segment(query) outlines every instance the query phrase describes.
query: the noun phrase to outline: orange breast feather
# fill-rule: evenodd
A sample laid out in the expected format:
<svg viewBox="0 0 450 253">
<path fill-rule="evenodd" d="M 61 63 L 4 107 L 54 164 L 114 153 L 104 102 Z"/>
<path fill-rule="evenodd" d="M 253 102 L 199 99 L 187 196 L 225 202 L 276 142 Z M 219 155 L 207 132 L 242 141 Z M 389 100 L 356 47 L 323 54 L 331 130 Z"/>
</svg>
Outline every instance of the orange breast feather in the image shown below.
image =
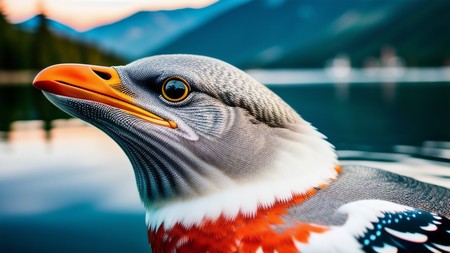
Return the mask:
<svg viewBox="0 0 450 253">
<path fill-rule="evenodd" d="M 265 253 L 276 251 L 286 253 L 295 252 L 299 252 L 296 247 L 294 241 L 304 243 L 308 242 L 311 233 L 322 233 L 328 230 L 327 227 L 315 224 L 303 223 L 299 222 L 290 227 L 281 229 L 283 222 L 283 215 L 287 214 L 288 208 L 303 202 L 311 196 L 316 193 L 316 189 L 310 189 L 307 193 L 303 194 L 294 195 L 292 199 L 288 201 L 278 201 L 271 207 L 260 207 L 255 216 L 249 217 L 239 214 L 235 219 L 228 219 L 222 216 L 215 220 L 205 220 L 199 225 L 187 228 L 178 223 L 173 228 L 165 229 L 163 224 L 157 230 L 149 230 L 148 235 L 151 248 L 154 253 L 173 252 L 199 252 L 229 253 L 234 252 L 253 253 L 260 249 Z"/>
</svg>

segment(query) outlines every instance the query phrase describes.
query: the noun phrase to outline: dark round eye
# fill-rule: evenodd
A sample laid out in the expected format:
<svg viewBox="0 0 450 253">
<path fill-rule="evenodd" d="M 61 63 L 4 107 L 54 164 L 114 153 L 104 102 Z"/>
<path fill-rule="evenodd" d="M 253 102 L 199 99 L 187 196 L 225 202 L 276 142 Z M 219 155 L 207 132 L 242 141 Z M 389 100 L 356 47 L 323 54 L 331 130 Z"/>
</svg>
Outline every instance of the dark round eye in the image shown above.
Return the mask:
<svg viewBox="0 0 450 253">
<path fill-rule="evenodd" d="M 164 83 L 162 87 L 162 96 L 167 100 L 171 102 L 179 102 L 183 100 L 188 96 L 190 88 L 186 81 L 183 80 L 179 78 L 168 78 Z"/>
</svg>

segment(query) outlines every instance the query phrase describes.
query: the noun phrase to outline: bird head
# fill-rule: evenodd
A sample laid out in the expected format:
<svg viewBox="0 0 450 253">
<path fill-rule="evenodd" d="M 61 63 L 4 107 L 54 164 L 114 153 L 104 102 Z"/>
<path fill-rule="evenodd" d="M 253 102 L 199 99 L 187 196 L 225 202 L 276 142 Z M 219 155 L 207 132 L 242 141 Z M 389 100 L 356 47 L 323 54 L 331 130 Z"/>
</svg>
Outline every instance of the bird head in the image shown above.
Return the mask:
<svg viewBox="0 0 450 253">
<path fill-rule="evenodd" d="M 179 212 L 189 213 L 188 203 L 216 199 L 216 204 L 196 217 L 180 218 L 193 222 L 203 216 L 216 216 L 222 213 L 233 215 L 239 212 L 254 212 L 257 205 L 266 205 L 327 182 L 336 176 L 336 158 L 333 147 L 309 123 L 305 121 L 287 104 L 267 88 L 242 71 L 224 62 L 208 57 L 189 55 L 162 55 L 140 59 L 125 66 L 111 67 L 71 64 L 54 65 L 40 72 L 34 80 L 34 85 L 43 91 L 46 97 L 62 110 L 99 128 L 117 142 L 129 158 L 134 170 L 140 196 L 148 211 L 158 217 L 159 212 L 171 206 L 181 205 Z M 236 193 L 231 201 L 226 200 L 229 192 Z M 158 222 L 164 222 L 168 214 L 161 215 Z"/>
</svg>

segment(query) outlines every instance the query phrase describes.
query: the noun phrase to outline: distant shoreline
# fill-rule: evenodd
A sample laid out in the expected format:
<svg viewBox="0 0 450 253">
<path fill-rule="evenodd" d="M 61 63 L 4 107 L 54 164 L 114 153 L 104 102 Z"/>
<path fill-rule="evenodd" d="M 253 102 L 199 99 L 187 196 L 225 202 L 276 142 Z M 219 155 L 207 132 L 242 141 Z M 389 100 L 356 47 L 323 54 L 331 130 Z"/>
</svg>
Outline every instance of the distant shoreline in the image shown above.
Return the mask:
<svg viewBox="0 0 450 253">
<path fill-rule="evenodd" d="M 17 86 L 17 85 L 21 86 L 25 86 L 30 85 L 36 75 L 39 71 L 37 70 L 16 70 L 12 71 L 8 70 L 0 70 L 0 86 L 13 86 L 11 85 Z"/>
<path fill-rule="evenodd" d="M 348 84 L 381 83 L 389 82 L 398 83 L 440 82 L 450 82 L 450 67 L 416 68 L 409 68 L 399 67 L 391 68 L 350 68 L 343 70 L 339 68 L 309 69 L 252 69 L 245 71 L 260 82 L 267 85 L 292 85 L 315 84 L 329 84 L 344 83 Z M 0 86 L 26 86 L 30 84 L 39 70 L 0 70 Z"/>
</svg>

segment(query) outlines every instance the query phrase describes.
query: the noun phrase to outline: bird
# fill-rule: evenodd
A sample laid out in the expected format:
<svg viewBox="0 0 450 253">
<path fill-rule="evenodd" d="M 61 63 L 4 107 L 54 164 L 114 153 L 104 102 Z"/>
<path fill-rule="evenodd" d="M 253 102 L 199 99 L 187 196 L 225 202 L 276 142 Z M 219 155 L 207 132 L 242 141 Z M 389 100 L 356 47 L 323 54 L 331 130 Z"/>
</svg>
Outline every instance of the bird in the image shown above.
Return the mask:
<svg viewBox="0 0 450 253">
<path fill-rule="evenodd" d="M 341 166 L 334 148 L 320 132 L 304 119 L 276 94 L 243 71 L 223 61 L 205 56 L 181 54 L 147 56 L 123 66 L 108 67 L 79 64 L 59 64 L 48 67 L 37 74 L 33 83 L 51 102 L 64 111 L 87 122 L 105 132 L 124 150 L 132 165 L 140 198 L 145 209 L 149 244 L 152 252 L 265 252 L 450 252 L 450 189 L 378 169 L 362 166 Z"/>
</svg>

